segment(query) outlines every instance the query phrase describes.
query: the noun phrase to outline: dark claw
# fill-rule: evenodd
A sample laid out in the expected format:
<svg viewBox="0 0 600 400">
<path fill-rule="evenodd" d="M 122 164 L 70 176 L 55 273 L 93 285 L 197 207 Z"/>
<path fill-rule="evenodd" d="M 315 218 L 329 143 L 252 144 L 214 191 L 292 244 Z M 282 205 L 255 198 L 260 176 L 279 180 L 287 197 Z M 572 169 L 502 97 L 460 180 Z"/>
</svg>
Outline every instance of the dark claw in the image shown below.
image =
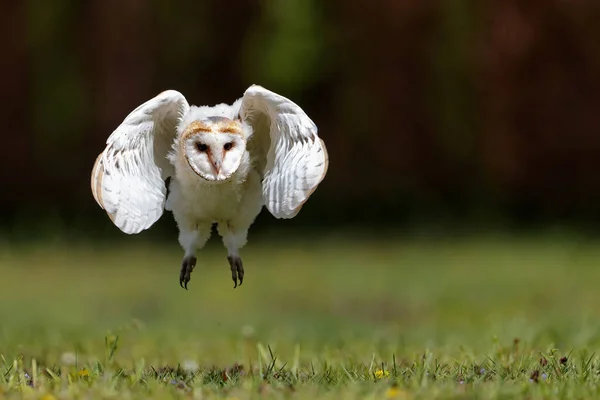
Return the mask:
<svg viewBox="0 0 600 400">
<path fill-rule="evenodd" d="M 232 276 L 232 280 L 234 281 L 234 288 L 238 287 L 238 277 L 239 279 L 239 286 L 241 286 L 243 282 L 244 272 L 242 260 L 239 256 L 228 256 L 227 258 L 230 264 Z"/>
<path fill-rule="evenodd" d="M 193 256 L 188 256 L 183 259 L 180 274 L 180 286 L 187 290 L 187 285 L 191 278 L 191 274 L 196 264 L 197 259 Z"/>
</svg>

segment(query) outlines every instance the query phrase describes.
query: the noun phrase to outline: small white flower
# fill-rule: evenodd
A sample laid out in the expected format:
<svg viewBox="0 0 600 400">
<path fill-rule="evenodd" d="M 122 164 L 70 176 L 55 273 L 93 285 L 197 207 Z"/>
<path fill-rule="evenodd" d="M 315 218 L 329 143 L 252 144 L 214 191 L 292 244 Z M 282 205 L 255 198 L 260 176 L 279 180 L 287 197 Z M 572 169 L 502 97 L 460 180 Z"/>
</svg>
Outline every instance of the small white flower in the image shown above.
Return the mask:
<svg viewBox="0 0 600 400">
<path fill-rule="evenodd" d="M 255 332 L 255 330 L 253 326 L 249 325 L 244 325 L 241 330 L 241 332 L 242 336 L 246 338 L 250 338 L 254 336 Z"/>
<path fill-rule="evenodd" d="M 184 360 L 181 366 L 184 371 L 188 373 L 195 373 L 199 368 L 198 363 L 193 360 Z"/>
<path fill-rule="evenodd" d="M 61 363 L 66 366 L 73 366 L 75 365 L 77 361 L 77 355 L 71 352 L 66 352 L 61 355 Z"/>
</svg>

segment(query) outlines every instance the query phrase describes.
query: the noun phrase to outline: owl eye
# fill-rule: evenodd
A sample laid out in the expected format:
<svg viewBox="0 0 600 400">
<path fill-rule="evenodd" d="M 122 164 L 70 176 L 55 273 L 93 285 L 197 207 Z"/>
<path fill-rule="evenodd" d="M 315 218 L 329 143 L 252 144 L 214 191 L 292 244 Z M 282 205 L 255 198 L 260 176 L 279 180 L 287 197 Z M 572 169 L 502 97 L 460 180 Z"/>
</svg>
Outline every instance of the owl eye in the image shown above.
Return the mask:
<svg viewBox="0 0 600 400">
<path fill-rule="evenodd" d="M 199 152 L 206 152 L 208 148 L 208 146 L 202 143 L 198 143 L 197 142 L 196 147 Z"/>
<path fill-rule="evenodd" d="M 233 143 L 229 142 L 224 145 L 224 150 L 226 150 L 226 151 L 231 149 L 233 147 Z"/>
</svg>

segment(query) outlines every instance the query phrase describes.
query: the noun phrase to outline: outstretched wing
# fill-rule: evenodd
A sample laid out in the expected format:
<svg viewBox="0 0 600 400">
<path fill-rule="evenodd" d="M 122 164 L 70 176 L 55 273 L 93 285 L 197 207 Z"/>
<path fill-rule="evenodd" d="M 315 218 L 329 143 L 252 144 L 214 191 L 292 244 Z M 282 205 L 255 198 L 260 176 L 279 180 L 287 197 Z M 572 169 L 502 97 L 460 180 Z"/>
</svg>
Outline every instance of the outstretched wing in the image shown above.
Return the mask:
<svg viewBox="0 0 600 400">
<path fill-rule="evenodd" d="M 163 212 L 166 195 L 165 179 L 174 174 L 174 169 L 166 157 L 176 136 L 176 128 L 181 115 L 187 112 L 189 105 L 182 94 L 173 90 L 167 90 L 134 109 L 108 138 L 106 148 L 97 158 L 91 176 L 91 189 L 96 202 L 106 211 L 113 223 L 125 233 L 134 234 L 147 229 L 159 219 Z"/>
<path fill-rule="evenodd" d="M 318 137 L 317 127 L 301 108 L 289 99 L 256 85 L 252 85 L 244 94 L 241 100 L 240 118 L 251 125 L 254 132 L 249 140 L 248 147 L 255 164 L 263 174 L 263 199 L 268 210 L 277 218 L 293 218 L 298 212 L 325 176 L 328 166 L 328 156 L 324 142 Z"/>
</svg>

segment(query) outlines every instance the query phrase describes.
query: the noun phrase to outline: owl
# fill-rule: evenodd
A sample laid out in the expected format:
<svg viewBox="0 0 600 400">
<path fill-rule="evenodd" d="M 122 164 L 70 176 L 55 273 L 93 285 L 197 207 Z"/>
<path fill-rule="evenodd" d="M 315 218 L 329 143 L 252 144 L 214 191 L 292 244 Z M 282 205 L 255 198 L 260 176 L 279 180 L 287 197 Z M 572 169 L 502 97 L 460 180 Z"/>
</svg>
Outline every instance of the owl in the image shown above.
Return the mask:
<svg viewBox="0 0 600 400">
<path fill-rule="evenodd" d="M 178 239 L 184 253 L 179 276 L 180 286 L 186 290 L 197 261 L 197 255 L 210 237 L 215 224 L 224 244 L 235 288 L 244 281 L 244 269 L 239 250 L 246 244 L 249 229 L 264 205 L 275 218 L 294 218 L 325 176 L 328 168 L 328 156 L 324 141 L 318 137 L 316 125 L 297 104 L 282 96 L 257 85 L 252 85 L 232 105 L 198 106 L 190 105 L 180 91 L 166 90 L 134 109 L 108 137 L 105 148 L 96 159 L 91 175 L 91 188 L 94 199 L 119 229 L 127 234 L 136 234 L 151 227 L 166 210 L 172 213 L 179 231 Z"/>
</svg>

